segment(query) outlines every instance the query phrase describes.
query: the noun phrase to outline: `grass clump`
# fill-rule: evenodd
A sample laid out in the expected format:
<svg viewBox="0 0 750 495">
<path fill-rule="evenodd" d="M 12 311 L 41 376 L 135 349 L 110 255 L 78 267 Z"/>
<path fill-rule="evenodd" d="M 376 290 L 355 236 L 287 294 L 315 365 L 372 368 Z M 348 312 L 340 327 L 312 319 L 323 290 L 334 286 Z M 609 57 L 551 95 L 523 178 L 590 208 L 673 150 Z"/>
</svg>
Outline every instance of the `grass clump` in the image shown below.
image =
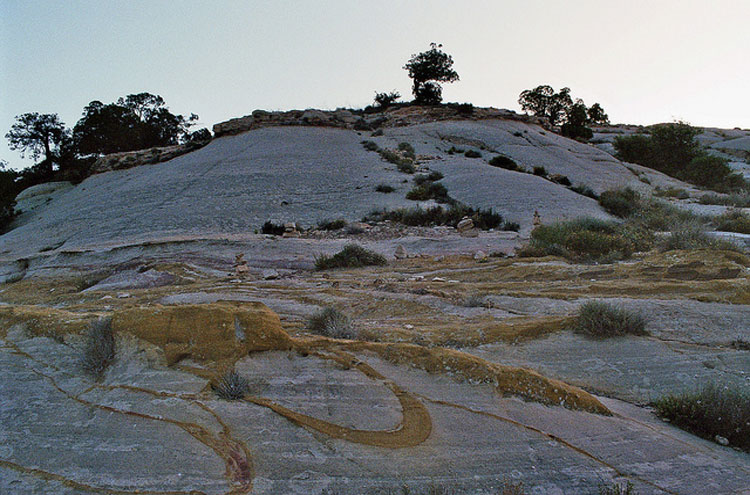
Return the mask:
<svg viewBox="0 0 750 495">
<path fill-rule="evenodd" d="M 653 240 L 651 235 L 646 231 L 633 227 L 626 226 L 613 222 L 591 218 L 582 218 L 574 220 L 539 226 L 532 231 L 530 244 L 519 252 L 523 256 L 536 256 L 555 255 L 578 261 L 611 261 L 628 258 L 635 250 L 643 250 L 651 247 Z"/>
<path fill-rule="evenodd" d="M 647 335 L 645 328 L 646 321 L 640 314 L 602 302 L 591 301 L 583 304 L 579 309 L 576 319 L 574 330 L 579 333 L 595 337 L 612 337 L 626 335 Z"/>
<path fill-rule="evenodd" d="M 516 171 L 522 171 L 522 169 L 515 161 L 508 157 L 503 155 L 498 155 L 490 159 L 488 163 L 492 166 L 502 168 L 507 170 Z"/>
<path fill-rule="evenodd" d="M 749 216 L 738 210 L 731 210 L 715 218 L 714 220 L 717 230 L 730 232 L 734 232 L 746 234 L 750 234 L 750 216 Z"/>
<path fill-rule="evenodd" d="M 389 185 L 385 184 L 380 184 L 376 186 L 375 190 L 376 192 L 385 193 L 391 193 L 395 191 L 395 188 Z"/>
<path fill-rule="evenodd" d="M 277 235 L 283 235 L 285 231 L 285 227 L 281 224 L 276 224 L 270 221 L 266 221 L 262 226 L 261 231 L 264 234 Z"/>
<path fill-rule="evenodd" d="M 541 166 L 534 166 L 533 169 L 532 174 L 538 176 L 545 177 L 549 174 L 548 173 L 545 167 Z"/>
<path fill-rule="evenodd" d="M 83 369 L 95 377 L 100 377 L 113 360 L 115 355 L 115 343 L 114 336 L 111 324 L 111 319 L 107 318 L 102 318 L 91 323 L 86 338 L 86 342 L 83 353 L 82 362 Z"/>
<path fill-rule="evenodd" d="M 325 220 L 318 223 L 318 229 L 321 230 L 330 231 L 339 230 L 347 226 L 347 222 L 343 219 L 337 219 L 333 220 Z"/>
<path fill-rule="evenodd" d="M 741 248 L 730 241 L 713 237 L 706 233 L 702 228 L 689 226 L 679 229 L 675 229 L 659 242 L 658 246 L 661 251 L 682 250 L 709 249 L 720 250 L 737 251 L 742 252 Z"/>
<path fill-rule="evenodd" d="M 463 154 L 465 151 L 466 150 L 459 148 L 454 147 L 456 146 L 452 146 L 446 151 L 449 155 L 458 154 Z"/>
<path fill-rule="evenodd" d="M 750 453 L 750 391 L 746 386 L 742 387 L 738 385 L 721 385 L 710 383 L 705 385 L 697 391 L 665 396 L 655 402 L 656 413 L 677 426 L 704 438 L 719 441 L 718 437 L 722 437 L 727 440 L 729 444 Z"/>
<path fill-rule="evenodd" d="M 623 218 L 630 216 L 636 212 L 640 208 L 641 196 L 638 192 L 630 188 L 604 191 L 599 198 L 600 205 L 609 213 L 618 217 Z"/>
<path fill-rule="evenodd" d="M 332 307 L 327 307 L 312 315 L 308 320 L 306 325 L 306 329 L 314 334 L 321 335 L 333 338 L 346 339 L 356 339 L 358 333 L 350 318 L 341 312 Z"/>
<path fill-rule="evenodd" d="M 321 255 L 315 259 L 315 266 L 316 270 L 323 270 L 341 268 L 355 268 L 367 266 L 378 266 L 386 264 L 386 257 L 355 244 L 348 244 L 339 252 L 333 255 Z"/>
<path fill-rule="evenodd" d="M 466 152 L 465 150 L 464 156 L 468 158 L 481 158 L 481 156 L 482 156 L 480 152 L 473 150 L 467 150 Z"/>
<path fill-rule="evenodd" d="M 570 180 L 567 176 L 560 174 L 554 174 L 550 176 L 549 175 L 548 179 L 558 184 L 565 186 L 571 186 L 572 184 Z"/>
<path fill-rule="evenodd" d="M 725 195 L 721 195 L 714 193 L 709 193 L 705 194 L 698 199 L 701 204 L 721 205 L 739 207 L 743 208 L 750 207 L 750 191 L 744 191 Z"/>
<path fill-rule="evenodd" d="M 220 398 L 228 401 L 241 400 L 247 395 L 250 389 L 249 381 L 234 370 L 229 370 L 223 374 L 217 383 L 212 385 L 213 389 Z"/>
<path fill-rule="evenodd" d="M 472 293 L 467 296 L 462 302 L 462 306 L 467 307 L 486 307 L 485 295 L 477 293 Z"/>
<path fill-rule="evenodd" d="M 407 142 L 402 142 L 398 144 L 397 149 L 402 152 L 404 156 L 412 160 L 416 160 L 416 155 L 415 150 L 412 145 Z"/>
<path fill-rule="evenodd" d="M 502 225 L 507 226 L 512 230 L 519 225 L 511 222 L 503 223 L 503 216 L 490 209 L 475 209 L 457 202 L 452 204 L 447 209 L 441 206 L 424 209 L 419 207 L 413 208 L 404 208 L 393 210 L 374 210 L 362 220 L 368 222 L 376 222 L 388 220 L 410 226 L 441 226 L 446 225 L 455 227 L 462 218 L 466 217 L 471 218 L 476 228 L 483 230 L 496 228 Z"/>
<path fill-rule="evenodd" d="M 421 201 L 432 199 L 439 203 L 448 203 L 452 201 L 445 186 L 439 183 L 433 182 L 428 182 L 416 186 L 406 194 L 406 198 L 410 200 Z"/>
<path fill-rule="evenodd" d="M 578 184 L 578 185 L 570 187 L 572 191 L 577 193 L 591 198 L 597 200 L 599 199 L 599 195 L 592 189 L 588 186 L 584 184 Z"/>
<path fill-rule="evenodd" d="M 361 143 L 364 149 L 368 151 L 377 151 L 379 150 L 379 146 L 374 141 L 368 140 L 362 140 Z"/>
<path fill-rule="evenodd" d="M 437 171 L 432 171 L 428 174 L 419 174 L 414 177 L 414 184 L 421 185 L 430 182 L 435 182 L 440 180 L 444 178 L 443 174 Z"/>
<path fill-rule="evenodd" d="M 618 483 L 613 483 L 610 485 L 599 485 L 599 495 L 637 495 L 631 482 L 627 481 L 625 485 L 621 485 Z"/>
</svg>

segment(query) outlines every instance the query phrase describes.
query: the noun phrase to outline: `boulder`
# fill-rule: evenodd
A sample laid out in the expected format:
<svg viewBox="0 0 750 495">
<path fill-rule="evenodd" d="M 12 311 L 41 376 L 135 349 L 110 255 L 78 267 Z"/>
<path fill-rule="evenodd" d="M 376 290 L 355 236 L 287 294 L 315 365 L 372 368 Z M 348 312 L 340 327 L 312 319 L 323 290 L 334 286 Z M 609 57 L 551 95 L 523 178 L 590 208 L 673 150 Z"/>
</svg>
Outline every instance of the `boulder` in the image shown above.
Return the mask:
<svg viewBox="0 0 750 495">
<path fill-rule="evenodd" d="M 461 233 L 462 233 L 466 232 L 474 228 L 474 221 L 467 217 L 465 217 L 456 225 L 456 229 Z"/>
<path fill-rule="evenodd" d="M 396 259 L 404 259 L 408 257 L 408 254 L 406 250 L 403 245 L 399 245 L 396 249 L 394 255 Z"/>
</svg>

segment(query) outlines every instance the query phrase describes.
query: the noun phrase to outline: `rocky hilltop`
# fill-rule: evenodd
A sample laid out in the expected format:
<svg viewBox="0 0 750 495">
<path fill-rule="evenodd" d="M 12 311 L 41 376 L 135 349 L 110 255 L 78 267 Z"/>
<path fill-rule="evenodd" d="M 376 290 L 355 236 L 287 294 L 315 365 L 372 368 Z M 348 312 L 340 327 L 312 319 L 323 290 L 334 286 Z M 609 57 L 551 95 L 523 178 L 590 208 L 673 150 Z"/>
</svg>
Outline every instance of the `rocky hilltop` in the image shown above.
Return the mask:
<svg viewBox="0 0 750 495">
<path fill-rule="evenodd" d="M 496 109 L 406 107 L 370 114 L 345 110 L 261 112 L 214 126 L 215 139 L 199 149 L 148 151 L 103 159 L 100 171 L 79 184 L 55 183 L 36 186 L 17 198 L 22 214 L 0 243 L 0 493 L 236 494 L 497 493 L 598 494 L 628 486 L 637 494 L 746 494 L 750 481 L 750 458 L 733 437 L 692 435 L 655 415 L 652 404 L 661 397 L 713 383 L 747 389 L 750 378 L 750 256 L 739 246 L 638 251 L 625 261 L 595 263 L 556 256 L 518 256 L 535 226 L 586 216 L 619 223 L 593 198 L 601 192 L 628 186 L 647 197 L 678 189 L 682 193 L 663 199 L 682 211 L 718 214 L 730 207 L 698 204 L 699 190 L 651 169 L 618 161 L 610 152 L 612 136 L 637 130 L 626 126 L 597 129 L 591 145 L 560 137 L 535 119 Z M 400 224 L 368 213 L 449 204 L 502 214 L 502 223 L 485 231 L 468 219 L 439 227 Z M 592 302 L 605 302 L 642 317 L 644 330 L 612 338 L 594 337 L 579 332 L 581 307 Z M 352 242 L 383 255 L 372 266 L 331 269 L 319 262 Z M 738 160 L 747 131 L 708 130 L 705 144 Z M 406 199 L 418 182 L 443 185 L 416 199 Z"/>
</svg>

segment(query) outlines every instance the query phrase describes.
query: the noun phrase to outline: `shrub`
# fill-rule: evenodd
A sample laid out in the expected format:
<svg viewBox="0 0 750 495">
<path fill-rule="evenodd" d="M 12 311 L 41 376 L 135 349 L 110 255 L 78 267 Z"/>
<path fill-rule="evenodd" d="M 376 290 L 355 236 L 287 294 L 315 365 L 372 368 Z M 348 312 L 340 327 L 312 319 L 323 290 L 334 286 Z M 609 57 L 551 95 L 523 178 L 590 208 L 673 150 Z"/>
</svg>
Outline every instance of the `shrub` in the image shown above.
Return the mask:
<svg viewBox="0 0 750 495">
<path fill-rule="evenodd" d="M 485 307 L 485 296 L 481 294 L 475 293 L 469 295 L 463 300 L 462 305 L 465 307 Z"/>
<path fill-rule="evenodd" d="M 630 188 L 604 191 L 599 197 L 599 204 L 609 213 L 622 218 L 629 217 L 639 209 L 641 205 L 641 197 L 638 192 Z"/>
<path fill-rule="evenodd" d="M 410 200 L 423 201 L 433 199 L 439 203 L 449 203 L 451 200 L 446 188 L 442 184 L 434 182 L 429 182 L 416 186 L 406 194 L 406 198 Z"/>
<path fill-rule="evenodd" d="M 481 156 L 482 156 L 480 152 L 473 150 L 467 150 L 464 154 L 465 157 L 470 158 L 481 158 Z"/>
<path fill-rule="evenodd" d="M 451 204 L 448 209 L 438 206 L 426 209 L 420 208 L 403 208 L 395 210 L 389 210 L 373 211 L 362 220 L 365 221 L 382 221 L 387 220 L 411 226 L 425 226 L 448 225 L 455 227 L 460 220 L 465 217 L 471 218 L 476 228 L 487 230 L 500 226 L 503 221 L 502 216 L 489 209 L 475 209 L 456 202 Z M 510 227 L 518 226 L 508 221 Z"/>
<path fill-rule="evenodd" d="M 86 338 L 86 342 L 83 353 L 82 362 L 83 369 L 96 377 L 100 377 L 115 357 L 115 342 L 111 324 L 111 319 L 107 318 L 102 318 L 91 323 Z"/>
<path fill-rule="evenodd" d="M 355 244 L 348 244 L 341 251 L 331 256 L 326 255 L 322 255 L 316 258 L 314 267 L 318 270 L 323 270 L 341 268 L 354 268 L 377 265 L 385 265 L 386 261 L 385 257 Z"/>
<path fill-rule="evenodd" d="M 382 93 L 376 93 L 374 100 L 375 104 L 382 108 L 386 108 L 395 102 L 402 96 L 398 91 L 393 91 L 389 93 L 384 92 Z"/>
<path fill-rule="evenodd" d="M 548 179 L 558 184 L 565 186 L 571 186 L 572 184 L 567 176 L 559 174 L 554 174 L 548 177 L 550 178 Z"/>
<path fill-rule="evenodd" d="M 310 332 L 321 335 L 333 338 L 346 339 L 356 339 L 358 335 L 357 330 L 348 316 L 332 307 L 327 307 L 315 313 L 308 319 L 306 327 Z"/>
<path fill-rule="evenodd" d="M 615 138 L 614 143 L 617 158 L 628 163 L 633 163 L 644 164 L 649 162 L 651 155 L 651 140 L 649 136 L 641 135 L 632 135 L 630 136 L 619 136 Z"/>
<path fill-rule="evenodd" d="M 579 309 L 576 319 L 574 330 L 578 333 L 596 337 L 612 337 L 626 335 L 646 335 L 645 326 L 645 319 L 639 314 L 602 302 L 591 301 L 583 304 Z"/>
<path fill-rule="evenodd" d="M 741 251 L 741 249 L 733 243 L 726 240 L 713 238 L 700 228 L 696 227 L 687 227 L 672 231 L 669 235 L 660 241 L 659 247 L 662 251 L 681 250 L 706 249 L 711 249 L 737 251 Z"/>
<path fill-rule="evenodd" d="M 373 151 L 377 152 L 379 150 L 379 146 L 374 141 L 368 140 L 362 140 L 361 143 L 364 149 L 368 151 Z"/>
<path fill-rule="evenodd" d="M 546 177 L 548 173 L 545 167 L 541 166 L 535 166 L 532 173 L 537 176 Z"/>
<path fill-rule="evenodd" d="M 621 224 L 590 218 L 579 218 L 579 219 L 538 226 L 532 231 L 530 245 L 521 252 L 526 255 L 556 255 L 575 260 L 588 260 L 607 261 L 628 258 L 635 250 L 650 247 L 648 235 L 635 228 L 624 228 Z"/>
<path fill-rule="evenodd" d="M 515 161 L 508 157 L 503 155 L 498 155 L 490 159 L 488 163 L 493 166 L 513 171 L 521 171 L 521 169 Z"/>
<path fill-rule="evenodd" d="M 276 224 L 270 221 L 266 221 L 263 225 L 261 231 L 264 234 L 279 235 L 283 235 L 285 231 L 284 225 L 280 224 Z"/>
<path fill-rule="evenodd" d="M 715 218 L 714 220 L 717 230 L 723 231 L 743 233 L 744 234 L 750 234 L 750 217 L 739 210 L 730 210 L 720 216 Z"/>
<path fill-rule="evenodd" d="M 458 148 L 454 147 L 456 146 L 451 146 L 446 152 L 451 155 L 454 154 L 462 154 L 466 151 L 465 150 Z"/>
<path fill-rule="evenodd" d="M 217 383 L 212 385 L 212 387 L 220 398 L 231 401 L 243 399 L 246 396 L 250 389 L 250 385 L 247 379 L 243 377 L 234 370 L 229 370 L 223 374 Z"/>
<path fill-rule="evenodd" d="M 592 189 L 588 186 L 584 184 L 580 184 L 575 186 L 570 187 L 571 190 L 577 193 L 588 197 L 597 200 L 599 199 L 599 195 Z"/>
<path fill-rule="evenodd" d="M 413 160 L 416 158 L 415 150 L 412 145 L 407 142 L 402 142 L 398 144 L 398 150 L 402 152 L 404 156 L 405 156 Z"/>
<path fill-rule="evenodd" d="M 519 232 L 520 228 L 520 224 L 516 222 L 506 221 L 503 224 L 503 225 L 501 230 Z"/>
<path fill-rule="evenodd" d="M 389 185 L 385 184 L 380 184 L 376 186 L 375 190 L 376 192 L 387 193 L 391 193 L 395 191 L 395 188 Z"/>
<path fill-rule="evenodd" d="M 747 184 L 740 174 L 733 173 L 726 160 L 720 157 L 709 155 L 702 155 L 693 159 L 683 168 L 674 175 L 680 179 L 700 186 L 719 191 L 726 191 L 739 189 Z"/>
<path fill-rule="evenodd" d="M 714 440 L 719 436 L 728 440 L 729 444 L 750 452 L 750 392 L 747 386 L 731 385 L 719 385 L 712 382 L 701 387 L 698 391 L 666 396 L 661 398 L 655 402 L 656 413 L 677 426 L 704 438 Z"/>
<path fill-rule="evenodd" d="M 405 156 L 392 150 L 386 149 L 377 149 L 380 156 L 387 161 L 396 165 L 398 170 L 404 173 L 412 174 L 416 171 L 412 159 Z"/>
<path fill-rule="evenodd" d="M 625 485 L 621 485 L 618 483 L 613 483 L 610 485 L 599 485 L 599 495 L 637 495 L 631 482 L 627 481 Z"/>
<path fill-rule="evenodd" d="M 454 110 L 461 115 L 472 115 L 474 112 L 474 108 L 473 104 L 469 103 L 448 103 L 445 105 L 449 108 Z"/>
<path fill-rule="evenodd" d="M 339 230 L 345 227 L 347 224 L 346 220 L 342 219 L 337 219 L 333 220 L 325 220 L 318 223 L 318 229 L 321 230 L 331 231 L 334 230 Z"/>
<path fill-rule="evenodd" d="M 722 205 L 738 207 L 743 208 L 750 207 L 750 191 L 743 191 L 723 196 L 713 193 L 704 194 L 698 201 L 702 204 Z"/>
<path fill-rule="evenodd" d="M 441 180 L 444 177 L 443 174 L 437 171 L 432 171 L 429 175 L 425 174 L 419 174 L 414 177 L 414 184 L 421 185 L 429 182 L 433 182 Z"/>
</svg>

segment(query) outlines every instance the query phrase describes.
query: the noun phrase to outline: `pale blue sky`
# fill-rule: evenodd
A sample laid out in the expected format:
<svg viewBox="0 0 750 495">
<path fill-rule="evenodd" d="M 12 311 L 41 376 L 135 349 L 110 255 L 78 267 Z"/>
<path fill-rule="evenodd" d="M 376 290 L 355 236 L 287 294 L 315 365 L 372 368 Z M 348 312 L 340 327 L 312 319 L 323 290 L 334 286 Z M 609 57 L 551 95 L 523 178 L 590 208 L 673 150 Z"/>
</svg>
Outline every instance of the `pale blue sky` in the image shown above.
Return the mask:
<svg viewBox="0 0 750 495">
<path fill-rule="evenodd" d="M 589 103 L 600 102 L 614 122 L 646 124 L 682 119 L 699 126 L 750 127 L 750 28 L 750 0 L 624 0 L 392 1 L 387 0 L 269 1 L 160 1 L 0 0 L 0 156 L 17 169 L 31 164 L 9 149 L 5 137 L 16 115 L 26 112 L 57 113 L 70 128 L 80 117 L 83 107 L 92 100 L 113 101 L 119 96 L 145 91 L 161 95 L 174 113 L 198 113 L 204 126 L 262 109 L 361 107 L 371 103 L 375 91 L 397 90 L 410 98 L 410 80 L 402 67 L 411 54 L 427 49 L 434 40 L 453 56 L 461 81 L 444 87 L 444 100 L 519 110 L 517 99 L 520 91 L 541 84 L 570 87 L 573 95 Z"/>
</svg>

